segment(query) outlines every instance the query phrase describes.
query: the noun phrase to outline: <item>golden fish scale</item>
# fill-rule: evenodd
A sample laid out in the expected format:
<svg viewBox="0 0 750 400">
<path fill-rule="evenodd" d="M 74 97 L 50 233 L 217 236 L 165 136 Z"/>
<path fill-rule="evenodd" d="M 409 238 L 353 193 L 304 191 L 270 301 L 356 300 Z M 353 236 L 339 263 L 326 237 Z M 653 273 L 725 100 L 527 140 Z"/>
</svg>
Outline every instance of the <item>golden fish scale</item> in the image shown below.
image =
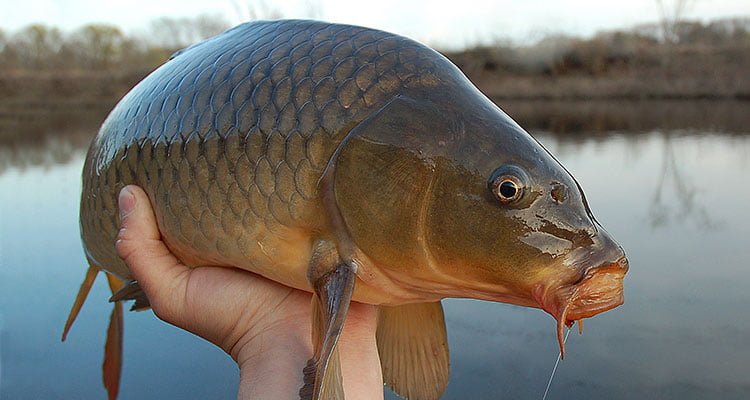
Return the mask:
<svg viewBox="0 0 750 400">
<path fill-rule="evenodd" d="M 395 96 L 439 84 L 442 71 L 454 69 L 441 55 L 409 39 L 365 28 L 304 21 L 251 22 L 182 51 L 133 89 L 110 114 L 89 151 L 84 168 L 81 208 L 81 229 L 87 254 L 94 264 L 127 279 L 131 277 L 124 263 L 117 257 L 114 244 L 118 229 L 117 194 L 124 185 L 137 184 L 146 190 L 154 207 L 164 240 L 185 263 L 227 265 L 248 269 L 281 281 L 273 270 L 307 263 L 312 239 L 326 228 L 317 184 L 330 157 L 351 128 Z"/>
</svg>

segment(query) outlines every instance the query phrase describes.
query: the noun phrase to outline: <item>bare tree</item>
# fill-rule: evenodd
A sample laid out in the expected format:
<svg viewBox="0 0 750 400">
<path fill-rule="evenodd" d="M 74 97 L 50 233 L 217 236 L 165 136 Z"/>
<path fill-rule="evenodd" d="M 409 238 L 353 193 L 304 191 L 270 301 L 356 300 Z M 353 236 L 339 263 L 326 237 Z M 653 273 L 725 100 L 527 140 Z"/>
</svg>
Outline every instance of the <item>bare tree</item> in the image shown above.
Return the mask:
<svg viewBox="0 0 750 400">
<path fill-rule="evenodd" d="M 223 16 L 203 14 L 194 18 L 192 25 L 193 35 L 196 40 L 202 40 L 214 36 L 223 32 L 229 28 L 230 24 Z"/>
<path fill-rule="evenodd" d="M 34 24 L 25 28 L 13 35 L 6 45 L 6 48 L 11 46 L 20 67 L 32 69 L 42 69 L 55 67 L 57 57 L 64 42 L 63 36 L 60 29 L 39 24 Z"/>
<path fill-rule="evenodd" d="M 233 0 L 232 4 L 235 10 L 236 16 L 242 21 L 265 19 L 276 19 L 283 18 L 283 15 L 280 10 L 271 5 L 265 0 Z"/>
<path fill-rule="evenodd" d="M 76 30 L 68 39 L 66 46 L 71 52 L 75 58 L 75 63 L 82 67 L 93 69 L 107 69 L 123 60 L 123 47 L 127 40 L 125 36 L 119 28 L 113 25 L 99 24 L 90 24 Z"/>
<path fill-rule="evenodd" d="M 7 46 L 8 39 L 6 34 L 4 30 L 0 29 L 0 69 L 7 69 L 14 65 L 15 55 L 11 53 L 13 53 L 11 48 Z"/>
<path fill-rule="evenodd" d="M 663 40 L 668 43 L 673 44 L 677 43 L 679 40 L 678 29 L 679 25 L 689 10 L 694 4 L 696 0 L 674 0 L 671 5 L 667 4 L 664 0 L 656 0 L 660 21 Z"/>
<path fill-rule="evenodd" d="M 268 19 L 276 19 L 288 17 L 270 1 L 266 0 L 232 0 L 232 4 L 234 8 L 237 19 L 241 21 Z M 295 17 L 317 19 L 321 19 L 323 15 L 323 7 L 320 0 L 297 0 L 297 5 L 296 9 L 300 11 L 293 16 Z"/>
<path fill-rule="evenodd" d="M 218 15 L 209 15 L 206 14 L 195 17 L 176 18 L 168 17 L 163 17 L 153 21 L 150 25 L 150 32 L 149 41 L 164 48 L 173 49 L 178 49 L 215 35 L 221 33 L 229 27 L 229 23 L 222 17 Z"/>
<path fill-rule="evenodd" d="M 176 49 L 189 44 L 189 40 L 183 37 L 182 28 L 182 23 L 179 19 L 168 17 L 162 17 L 155 20 L 150 23 L 150 29 L 149 41 L 159 46 L 172 49 Z"/>
<path fill-rule="evenodd" d="M 323 7 L 320 0 L 305 0 L 303 5 L 304 13 L 304 17 L 314 19 L 321 19 L 323 16 Z"/>
</svg>

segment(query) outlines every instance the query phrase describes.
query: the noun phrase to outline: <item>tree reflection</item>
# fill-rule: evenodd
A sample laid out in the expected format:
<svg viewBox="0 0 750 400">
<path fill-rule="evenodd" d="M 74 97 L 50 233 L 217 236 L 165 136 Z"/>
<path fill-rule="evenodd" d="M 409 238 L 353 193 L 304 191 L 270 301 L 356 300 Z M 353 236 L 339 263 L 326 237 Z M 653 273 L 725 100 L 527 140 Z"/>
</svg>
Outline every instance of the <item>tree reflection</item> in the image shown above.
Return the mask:
<svg viewBox="0 0 750 400">
<path fill-rule="evenodd" d="M 70 162 L 75 155 L 85 151 L 112 106 L 107 102 L 94 106 L 82 106 L 74 104 L 60 104 L 54 107 L 35 104 L 4 104 L 0 98 L 0 175 L 12 168 L 23 169 L 35 166 L 49 167 Z"/>
<path fill-rule="evenodd" d="M 672 135 L 664 134 L 662 143 L 663 147 L 662 158 L 662 163 L 654 194 L 648 214 L 649 223 L 653 229 L 669 226 L 673 223 L 684 223 L 692 220 L 698 227 L 706 229 L 716 229 L 719 225 L 718 221 L 710 215 L 701 200 L 703 190 L 686 178 L 678 163 Z M 669 196 L 671 191 L 674 196 Z"/>
<path fill-rule="evenodd" d="M 31 167 L 39 167 L 50 168 L 55 166 L 69 163 L 78 155 L 82 155 L 85 151 L 86 147 L 93 136 L 88 131 L 78 136 L 68 136 L 61 138 L 53 138 L 44 140 L 40 142 L 10 145 L 0 143 L 0 175 L 4 174 L 8 169 L 16 169 L 22 171 Z"/>
</svg>

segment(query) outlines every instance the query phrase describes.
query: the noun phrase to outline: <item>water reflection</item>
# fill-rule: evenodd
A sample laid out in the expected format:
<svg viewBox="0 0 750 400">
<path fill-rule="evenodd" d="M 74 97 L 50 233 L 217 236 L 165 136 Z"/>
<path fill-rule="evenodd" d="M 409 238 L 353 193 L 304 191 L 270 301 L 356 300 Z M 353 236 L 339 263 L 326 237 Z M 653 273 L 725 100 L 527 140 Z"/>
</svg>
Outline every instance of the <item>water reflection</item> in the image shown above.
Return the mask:
<svg viewBox="0 0 750 400">
<path fill-rule="evenodd" d="M 750 215 L 746 212 L 750 194 L 750 131 L 740 129 L 739 116 L 717 115 L 730 123 L 713 131 L 722 121 L 702 122 L 701 128 L 679 125 L 681 114 L 689 121 L 699 107 L 682 110 L 657 109 L 636 122 L 613 115 L 600 118 L 595 105 L 576 122 L 559 122 L 580 111 L 561 112 L 533 122 L 511 104 L 507 110 L 551 149 L 582 183 L 596 215 L 628 252 L 632 267 L 625 283 L 626 302 L 622 307 L 587 321 L 583 337 L 572 334 L 568 343 L 569 357 L 561 364 L 548 398 L 750 399 L 750 378 L 748 374 L 750 319 L 745 318 L 748 303 Z M 62 324 L 85 271 L 77 224 L 80 171 L 86 147 L 103 115 L 98 114 L 95 122 L 62 128 L 52 122 L 26 139 L 0 140 L 0 398 L 104 398 L 99 369 L 109 309 L 105 282 L 97 281 L 67 344 L 58 343 Z M 540 398 L 557 354 L 553 319 L 538 310 L 467 300 L 448 300 L 445 305 L 452 359 L 452 377 L 445 399 Z M 125 323 L 125 357 L 122 398 L 233 398 L 238 377 L 232 361 L 212 346 L 161 322 L 148 313 L 129 313 Z M 666 115 L 664 124 L 676 129 L 659 127 L 657 115 Z M 597 126 L 615 126 L 614 130 L 590 131 Z M 727 106 L 739 112 L 747 105 Z"/>
<path fill-rule="evenodd" d="M 626 101 L 550 101 L 546 102 L 532 101 L 501 101 L 497 103 L 527 130 L 552 132 L 582 141 L 600 137 L 605 138 L 616 132 L 626 132 L 630 134 L 641 134 L 657 130 L 665 132 L 676 132 L 687 130 L 706 132 L 719 132 L 744 135 L 748 132 L 748 116 L 750 112 L 750 102 L 744 101 L 670 101 L 666 100 Z"/>
<path fill-rule="evenodd" d="M 652 204 L 649 211 L 649 219 L 653 229 L 674 223 L 694 222 L 700 229 L 709 229 L 716 228 L 720 222 L 710 215 L 708 209 L 704 203 L 705 190 L 718 190 L 709 183 L 699 181 L 690 178 L 680 166 L 672 140 L 669 136 L 664 136 L 662 142 L 663 149 L 662 164 L 653 192 Z M 673 190 L 674 195 L 670 196 L 665 192 Z"/>
<path fill-rule="evenodd" d="M 750 113 L 750 102 L 732 101 L 653 101 L 635 102 L 631 101 L 599 102 L 574 101 L 570 102 L 513 100 L 500 102 L 504 110 L 530 132 L 543 132 L 574 147 L 582 142 L 608 140 L 611 136 L 626 133 L 631 143 L 636 145 L 654 130 L 664 132 L 667 137 L 678 136 L 684 131 L 717 132 L 728 135 L 744 135 L 748 133 L 747 117 Z M 51 165 L 68 162 L 74 151 L 86 148 L 112 106 L 111 102 L 82 107 L 70 105 L 64 107 L 32 106 L 30 111 L 20 106 L 11 107 L 0 102 L 0 173 L 9 166 L 40 165 Z"/>
<path fill-rule="evenodd" d="M 53 106 L 48 104 L 41 105 L 27 104 L 6 104 L 0 101 L 0 174 L 10 167 L 24 168 L 37 165 L 50 166 L 69 163 L 74 154 L 87 147 L 112 106 L 111 102 L 105 101 L 95 106 L 70 104 Z"/>
<path fill-rule="evenodd" d="M 14 143 L 0 146 L 0 175 L 10 168 L 24 170 L 30 167 L 35 166 L 51 167 L 57 165 L 66 164 L 72 161 L 75 155 L 79 154 L 85 146 L 87 146 L 92 137 L 90 131 L 82 131 L 78 133 L 68 134 L 62 137 L 48 137 L 39 142 L 31 144 L 22 144 Z"/>
</svg>

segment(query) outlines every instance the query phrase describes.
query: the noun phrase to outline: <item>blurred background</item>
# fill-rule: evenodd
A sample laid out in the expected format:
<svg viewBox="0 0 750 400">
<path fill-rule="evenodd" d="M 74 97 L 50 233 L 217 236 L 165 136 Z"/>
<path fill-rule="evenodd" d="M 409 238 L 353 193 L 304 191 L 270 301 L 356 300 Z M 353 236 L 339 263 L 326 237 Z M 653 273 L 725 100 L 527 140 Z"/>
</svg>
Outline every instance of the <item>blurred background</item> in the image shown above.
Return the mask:
<svg viewBox="0 0 750 400">
<path fill-rule="evenodd" d="M 750 317 L 746 308 L 750 301 L 750 212 L 750 3 L 745 0 L 635 0 L 624 2 L 538 0 L 382 1 L 359 4 L 344 0 L 233 1 L 178 1 L 0 0 L 0 219 L 0 399 L 104 399 L 100 368 L 109 310 L 106 282 L 98 280 L 66 343 L 59 342 L 63 324 L 86 269 L 77 224 L 81 169 L 87 146 L 111 108 L 135 84 L 178 49 L 218 33 L 238 23 L 254 19 L 309 18 L 369 26 L 412 37 L 440 50 L 463 70 L 478 87 L 555 154 L 582 184 L 596 216 L 628 252 L 631 268 L 625 283 L 626 304 L 587 321 L 583 336 L 571 335 L 568 354 L 553 379 L 548 398 L 669 399 L 750 399 Z M 538 310 L 467 300 L 445 301 L 452 360 L 452 375 L 445 399 L 541 399 L 558 352 L 552 318 Z M 125 315 L 125 356 L 121 398 L 234 398 L 238 372 L 229 358 L 208 343 L 165 324 L 148 312 Z"/>
</svg>

